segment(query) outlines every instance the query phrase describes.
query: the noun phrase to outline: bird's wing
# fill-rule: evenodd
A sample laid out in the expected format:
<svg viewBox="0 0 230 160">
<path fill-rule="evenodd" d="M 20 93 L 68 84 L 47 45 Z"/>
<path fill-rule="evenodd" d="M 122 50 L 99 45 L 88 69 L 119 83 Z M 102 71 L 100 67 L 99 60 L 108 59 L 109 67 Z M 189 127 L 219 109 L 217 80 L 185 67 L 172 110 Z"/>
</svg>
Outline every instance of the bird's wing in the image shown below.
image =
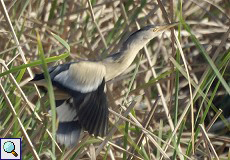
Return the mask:
<svg viewBox="0 0 230 160">
<path fill-rule="evenodd" d="M 105 77 L 106 71 L 105 66 L 102 64 L 94 62 L 86 61 L 82 61 L 80 62 L 63 64 L 49 68 L 49 72 L 53 85 L 58 88 L 73 94 L 76 92 L 85 93 L 91 92 L 96 90 L 102 82 L 103 78 Z M 42 74 L 37 74 L 31 82 L 41 86 L 45 86 L 46 88 L 46 83 L 44 79 L 44 75 Z"/>
<path fill-rule="evenodd" d="M 68 70 L 63 71 L 59 73 L 52 78 L 54 85 L 62 89 L 66 89 L 72 91 L 77 91 L 83 93 L 87 93 L 96 90 L 102 82 L 103 79 L 106 73 L 106 71 L 105 66 L 99 63 L 92 62 L 86 61 L 81 61 L 83 62 L 74 63 L 70 64 Z"/>
<path fill-rule="evenodd" d="M 79 106 L 78 111 L 78 118 L 84 129 L 88 131 L 90 134 L 94 134 L 95 136 L 99 135 L 103 137 L 107 132 L 108 124 L 108 108 L 107 99 L 106 95 L 104 91 L 105 83 L 105 82 L 104 78 L 101 84 L 98 88 L 98 89 L 89 93 L 85 94 L 84 99 L 78 98 L 79 97 L 73 98 L 73 102 L 74 106 Z"/>
<path fill-rule="evenodd" d="M 56 99 L 57 112 L 59 121 L 60 121 L 57 133 L 57 137 L 61 142 L 67 145 L 72 145 L 73 141 L 79 137 L 80 131 L 81 127 L 86 130 L 91 134 L 103 136 L 107 133 L 108 119 L 108 109 L 107 100 L 106 96 L 104 92 L 105 84 L 105 78 L 106 70 L 104 65 L 99 63 L 84 61 L 75 63 L 69 63 L 52 67 L 48 70 L 53 84 L 56 88 L 58 89 L 54 91 L 62 91 L 70 95 L 70 99 L 63 98 L 63 100 L 59 99 Z M 36 75 L 31 82 L 46 87 L 46 84 L 43 74 Z M 70 126 L 74 126 L 72 122 L 76 122 L 75 129 L 69 130 Z M 78 133 L 77 135 L 71 133 Z M 77 137 L 72 137 L 74 135 Z"/>
</svg>

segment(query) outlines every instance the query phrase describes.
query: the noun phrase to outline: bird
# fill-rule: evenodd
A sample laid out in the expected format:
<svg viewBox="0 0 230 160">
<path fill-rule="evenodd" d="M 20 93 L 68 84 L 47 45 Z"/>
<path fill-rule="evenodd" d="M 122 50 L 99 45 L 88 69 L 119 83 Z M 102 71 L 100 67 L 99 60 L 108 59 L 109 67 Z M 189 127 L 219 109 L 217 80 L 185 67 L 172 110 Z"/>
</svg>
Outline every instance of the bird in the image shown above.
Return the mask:
<svg viewBox="0 0 230 160">
<path fill-rule="evenodd" d="M 132 33 L 122 45 L 120 49 L 117 53 L 109 55 L 107 58 L 96 61 L 92 61 L 84 60 L 66 63 L 51 67 L 48 70 L 54 90 L 56 109 L 59 124 L 56 133 L 57 142 L 68 147 L 73 147 L 79 142 L 80 136 L 85 130 L 91 135 L 104 137 L 108 131 L 108 125 L 109 117 L 108 104 L 106 94 L 106 88 L 105 84 L 125 71 L 131 64 L 140 50 L 152 39 L 163 33 L 166 30 L 179 24 L 175 22 L 170 24 L 160 25 L 148 25 Z M 30 82 L 36 85 L 46 92 L 47 92 L 47 84 L 43 73 L 39 74 L 36 74 Z"/>
</svg>

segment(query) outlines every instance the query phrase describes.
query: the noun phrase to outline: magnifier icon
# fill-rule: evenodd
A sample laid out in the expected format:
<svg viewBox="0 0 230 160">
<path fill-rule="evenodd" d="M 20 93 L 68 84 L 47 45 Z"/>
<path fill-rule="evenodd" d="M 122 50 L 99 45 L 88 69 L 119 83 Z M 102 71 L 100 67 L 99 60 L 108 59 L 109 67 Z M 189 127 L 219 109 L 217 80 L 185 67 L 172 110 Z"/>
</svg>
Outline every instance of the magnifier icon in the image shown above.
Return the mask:
<svg viewBox="0 0 230 160">
<path fill-rule="evenodd" d="M 15 146 L 13 142 L 9 141 L 8 141 L 4 143 L 3 146 L 4 151 L 8 153 L 12 153 L 16 158 L 18 155 L 15 151 Z"/>
</svg>

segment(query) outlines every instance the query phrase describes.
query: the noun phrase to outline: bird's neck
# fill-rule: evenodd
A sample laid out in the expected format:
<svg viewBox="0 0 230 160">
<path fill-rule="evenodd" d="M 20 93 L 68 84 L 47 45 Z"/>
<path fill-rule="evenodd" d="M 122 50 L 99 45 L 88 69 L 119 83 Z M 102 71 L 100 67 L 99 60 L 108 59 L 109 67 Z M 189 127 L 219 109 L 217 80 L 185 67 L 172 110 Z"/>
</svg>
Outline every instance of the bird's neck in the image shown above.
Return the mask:
<svg viewBox="0 0 230 160">
<path fill-rule="evenodd" d="M 102 62 L 106 67 L 106 78 L 105 76 L 106 81 L 110 80 L 119 75 L 127 69 L 131 64 L 135 58 L 138 52 L 144 47 L 146 43 L 145 43 L 141 45 L 134 45 L 130 44 L 126 45 L 121 48 L 120 52 L 119 52 L 108 57 L 106 59 L 102 60 Z"/>
</svg>

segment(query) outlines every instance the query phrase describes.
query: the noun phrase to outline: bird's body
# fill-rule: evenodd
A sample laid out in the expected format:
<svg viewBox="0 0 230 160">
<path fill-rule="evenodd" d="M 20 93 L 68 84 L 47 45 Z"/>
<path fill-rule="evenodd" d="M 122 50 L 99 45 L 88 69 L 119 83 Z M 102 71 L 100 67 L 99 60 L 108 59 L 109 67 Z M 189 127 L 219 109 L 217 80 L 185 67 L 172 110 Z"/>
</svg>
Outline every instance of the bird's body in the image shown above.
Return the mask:
<svg viewBox="0 0 230 160">
<path fill-rule="evenodd" d="M 79 139 L 81 133 L 84 129 L 91 134 L 103 136 L 106 134 L 108 126 L 108 108 L 105 90 L 105 83 L 110 80 L 119 75 L 127 69 L 133 61 L 140 49 L 141 49 L 152 39 L 167 29 L 176 25 L 177 24 L 169 24 L 171 25 L 159 26 L 147 26 L 133 33 L 125 42 L 118 53 L 112 55 L 101 61 L 84 61 L 72 62 L 56 66 L 49 68 L 49 72 L 54 89 L 59 124 L 57 132 L 57 138 L 58 142 L 67 146 L 73 146 Z M 46 88 L 46 82 L 43 74 L 37 74 L 31 82 Z"/>
</svg>

